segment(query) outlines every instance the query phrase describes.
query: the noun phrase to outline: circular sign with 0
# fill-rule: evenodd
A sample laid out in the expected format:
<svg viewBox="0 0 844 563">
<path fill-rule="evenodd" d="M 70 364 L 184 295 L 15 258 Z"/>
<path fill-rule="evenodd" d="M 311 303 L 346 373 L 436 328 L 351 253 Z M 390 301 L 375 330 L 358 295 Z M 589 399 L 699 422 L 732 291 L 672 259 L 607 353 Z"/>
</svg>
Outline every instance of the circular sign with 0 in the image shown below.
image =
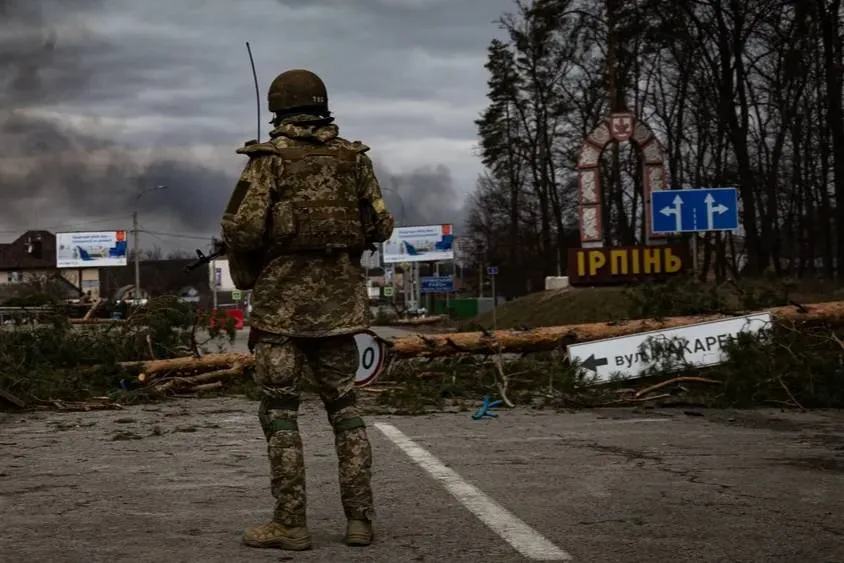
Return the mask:
<svg viewBox="0 0 844 563">
<path fill-rule="evenodd" d="M 387 351 L 385 343 L 373 332 L 369 331 L 366 331 L 355 334 L 355 340 L 357 345 L 359 358 L 359 363 L 355 378 L 355 386 L 362 387 L 370 384 L 375 381 L 383 369 L 387 355 Z"/>
</svg>

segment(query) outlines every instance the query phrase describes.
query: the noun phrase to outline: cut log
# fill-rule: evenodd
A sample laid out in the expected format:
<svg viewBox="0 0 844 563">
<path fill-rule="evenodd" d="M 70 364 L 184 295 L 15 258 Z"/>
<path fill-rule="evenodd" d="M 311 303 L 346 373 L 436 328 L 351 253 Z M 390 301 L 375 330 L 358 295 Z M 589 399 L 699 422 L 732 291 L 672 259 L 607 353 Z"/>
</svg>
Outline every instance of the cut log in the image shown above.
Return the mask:
<svg viewBox="0 0 844 563">
<path fill-rule="evenodd" d="M 81 321 L 86 321 L 90 320 L 93 314 L 98 308 L 102 302 L 101 298 L 97 298 L 94 302 L 90 308 L 83 317 Z"/>
<path fill-rule="evenodd" d="M 642 320 L 620 321 L 616 323 L 596 323 L 539 328 L 525 331 L 503 330 L 486 333 L 480 332 L 416 335 L 398 338 L 393 341 L 389 352 L 398 358 L 419 357 L 439 357 L 465 353 L 482 354 L 527 352 L 549 350 L 577 342 L 591 341 L 690 325 L 702 322 L 731 318 L 738 315 L 709 315 L 692 317 L 672 317 L 659 320 Z M 806 305 L 801 308 L 793 306 L 779 307 L 757 312 L 767 312 L 772 314 L 777 321 L 844 321 L 844 301 Z"/>
<path fill-rule="evenodd" d="M 152 380 L 155 374 L 162 372 L 176 372 L 205 371 L 211 369 L 218 369 L 230 367 L 238 363 L 248 366 L 255 362 L 251 354 L 235 353 L 226 353 L 224 354 L 209 354 L 198 358 L 194 356 L 186 356 L 177 358 L 157 360 L 151 360 L 143 362 L 123 362 L 119 365 L 125 369 L 138 368 L 143 372 L 137 377 L 143 382 Z"/>
<path fill-rule="evenodd" d="M 20 409 L 26 408 L 26 402 L 18 397 L 9 392 L 2 388 L 0 388 L 0 406 L 4 401 Z"/>
<path fill-rule="evenodd" d="M 199 393 L 205 391 L 219 389 L 223 387 L 223 383 L 219 381 L 216 382 L 208 383 L 195 386 L 187 390 L 190 392 Z"/>
<path fill-rule="evenodd" d="M 160 382 L 155 383 L 155 389 L 161 391 L 167 391 L 173 388 L 191 387 L 196 385 L 228 378 L 232 378 L 241 376 L 243 372 L 243 366 L 239 363 L 237 363 L 230 368 L 221 369 L 208 372 L 193 376 L 183 377 L 173 377 Z"/>
</svg>

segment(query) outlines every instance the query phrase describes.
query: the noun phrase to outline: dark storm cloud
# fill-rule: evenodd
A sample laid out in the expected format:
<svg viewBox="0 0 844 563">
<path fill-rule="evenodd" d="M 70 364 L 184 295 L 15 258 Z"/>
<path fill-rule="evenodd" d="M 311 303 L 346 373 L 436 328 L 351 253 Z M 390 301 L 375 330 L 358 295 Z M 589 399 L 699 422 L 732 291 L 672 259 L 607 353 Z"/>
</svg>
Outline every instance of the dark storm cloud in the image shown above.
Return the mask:
<svg viewBox="0 0 844 563">
<path fill-rule="evenodd" d="M 384 167 L 379 167 L 381 174 L 379 178 L 386 201 L 399 226 L 432 225 L 446 223 L 454 224 L 457 235 L 462 234 L 464 223 L 463 197 L 456 190 L 449 169 L 443 165 L 433 167 L 425 167 L 403 174 L 392 174 Z"/>
<path fill-rule="evenodd" d="M 235 3 L 218 0 L 142 3 L 131 0 L 0 0 L 0 183 L 5 199 L 0 211 L 3 230 L 33 228 L 33 220 L 55 224 L 129 215 L 137 189 L 165 183 L 170 189 L 141 198 L 142 223 L 154 230 L 209 235 L 216 233 L 219 214 L 244 162 L 233 149 L 255 135 L 255 94 L 244 41 L 251 41 L 258 69 L 263 139 L 267 134 L 266 88 L 275 74 L 291 67 L 310 67 L 325 77 L 342 135 L 369 143 L 383 185 L 400 193 L 408 223 L 460 222 L 462 203 L 480 168 L 471 148 L 476 136 L 473 121 L 485 102 L 485 46 L 497 32 L 491 21 L 513 5 L 510 0 L 375 0 L 311 1 L 253 0 Z"/>
<path fill-rule="evenodd" d="M 171 186 L 166 195 L 154 194 L 140 199 L 140 209 L 179 226 L 177 230 L 195 232 L 215 230 L 217 217 L 234 180 L 233 176 L 207 167 L 191 159 L 154 159 L 146 163 L 133 156 L 119 142 L 87 133 L 57 120 L 26 113 L 27 109 L 50 104 L 86 101 L 97 98 L 96 82 L 115 75 L 114 67 L 101 75 L 94 53 L 114 53 L 117 48 L 96 35 L 80 21 L 94 8 L 100 7 L 96 0 L 65 2 L 0 0 L 0 68 L 3 78 L 0 90 L 0 139 L 3 149 L 0 159 L 0 184 L 3 200 L 0 217 L 5 226 L 14 226 L 21 230 L 40 227 L 31 223 L 34 216 L 54 215 L 48 222 L 66 224 L 77 220 L 83 229 L 86 220 L 127 216 L 135 204 L 135 194 L 141 189 L 158 184 Z M 131 72 L 122 82 L 132 81 Z"/>
</svg>

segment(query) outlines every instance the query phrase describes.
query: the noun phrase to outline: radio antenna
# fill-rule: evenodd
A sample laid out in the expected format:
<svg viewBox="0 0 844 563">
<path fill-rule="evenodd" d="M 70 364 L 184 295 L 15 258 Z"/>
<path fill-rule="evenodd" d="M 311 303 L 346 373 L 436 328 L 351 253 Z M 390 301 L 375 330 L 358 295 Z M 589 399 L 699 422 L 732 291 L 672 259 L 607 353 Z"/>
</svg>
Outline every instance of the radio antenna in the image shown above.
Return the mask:
<svg viewBox="0 0 844 563">
<path fill-rule="evenodd" d="M 253 57 L 250 45 L 248 41 L 245 42 L 249 56 L 253 77 L 255 89 L 257 117 L 257 139 L 260 143 L 261 133 L 261 119 L 260 96 L 257 76 Z"/>
</svg>

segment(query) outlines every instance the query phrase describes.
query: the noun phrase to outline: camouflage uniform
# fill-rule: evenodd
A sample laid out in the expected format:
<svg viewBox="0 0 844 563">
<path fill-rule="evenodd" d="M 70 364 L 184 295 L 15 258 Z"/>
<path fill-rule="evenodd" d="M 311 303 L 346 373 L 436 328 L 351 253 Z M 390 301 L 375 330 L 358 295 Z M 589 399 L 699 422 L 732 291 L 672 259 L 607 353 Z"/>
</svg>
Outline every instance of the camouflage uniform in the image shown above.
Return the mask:
<svg viewBox="0 0 844 563">
<path fill-rule="evenodd" d="M 338 137 L 339 130 L 325 114 L 290 113 L 278 115 L 269 142 L 248 144 L 237 152 L 250 156 L 223 220 L 222 231 L 236 282 L 235 264 L 247 257 L 264 256 L 252 288 L 251 343 L 256 357 L 255 380 L 264 393 L 258 416 L 267 439 L 271 473 L 271 490 L 276 502 L 272 523 L 247 530 L 243 541 L 250 546 L 308 550 L 310 546 L 306 517 L 305 469 L 297 419 L 304 368 L 310 368 L 334 431 L 342 502 L 348 522 L 346 541 L 351 545 L 367 545 L 371 542 L 374 511 L 371 484 L 371 448 L 363 421 L 355 405 L 354 376 L 359 362 L 354 334 L 368 327 L 371 321 L 360 249 L 289 251 L 285 242 L 296 238 L 284 235 L 288 223 L 284 203 L 294 194 L 307 208 L 295 228 L 302 228 L 304 217 L 316 217 L 328 222 L 349 216 L 336 209 L 319 214 L 318 206 L 337 197 L 336 191 L 349 190 L 349 196 L 371 203 L 375 218 L 365 242 L 380 242 L 389 238 L 395 223 L 384 203 L 365 145 Z M 332 175 L 334 163 L 345 158 L 345 177 Z M 300 155 L 315 150 L 321 157 L 290 161 L 290 154 Z M 316 231 L 334 233 L 322 224 Z M 344 230 L 339 222 L 337 232 Z"/>
</svg>

